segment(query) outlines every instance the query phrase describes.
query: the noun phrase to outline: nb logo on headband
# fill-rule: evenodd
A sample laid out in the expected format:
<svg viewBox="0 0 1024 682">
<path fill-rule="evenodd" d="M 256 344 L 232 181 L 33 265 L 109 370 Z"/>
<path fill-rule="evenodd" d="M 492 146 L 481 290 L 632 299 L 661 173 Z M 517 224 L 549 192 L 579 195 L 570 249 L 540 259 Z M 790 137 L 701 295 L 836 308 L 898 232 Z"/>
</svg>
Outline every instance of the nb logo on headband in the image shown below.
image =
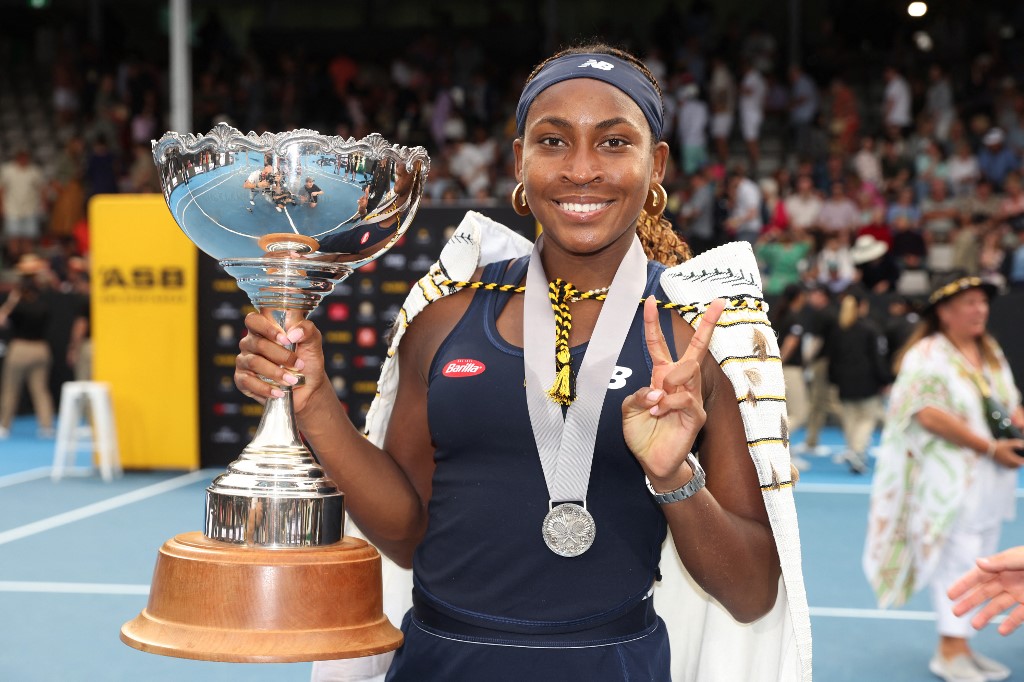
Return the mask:
<svg viewBox="0 0 1024 682">
<path fill-rule="evenodd" d="M 615 65 L 604 61 L 599 61 L 592 59 L 588 59 L 585 63 L 580 64 L 578 68 L 588 68 L 586 67 L 594 68 L 606 71 L 613 69 Z"/>
</svg>

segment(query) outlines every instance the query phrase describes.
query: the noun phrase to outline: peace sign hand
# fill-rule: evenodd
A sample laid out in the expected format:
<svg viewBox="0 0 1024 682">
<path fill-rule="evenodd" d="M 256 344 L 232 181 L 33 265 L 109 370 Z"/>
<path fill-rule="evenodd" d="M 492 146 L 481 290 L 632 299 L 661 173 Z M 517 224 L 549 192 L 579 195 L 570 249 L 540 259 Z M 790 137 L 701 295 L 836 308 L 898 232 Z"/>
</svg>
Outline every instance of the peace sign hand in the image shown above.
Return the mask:
<svg viewBox="0 0 1024 682">
<path fill-rule="evenodd" d="M 644 320 L 646 341 L 653 364 L 651 385 L 641 389 L 626 399 L 622 407 L 624 437 L 628 446 L 640 463 L 655 489 L 662 493 L 683 486 L 692 475 L 692 469 L 684 463 L 705 420 L 700 364 L 706 353 L 716 324 L 726 304 L 720 298 L 710 304 L 681 358 L 674 362 L 661 328 L 655 298 L 649 297 L 644 304 Z"/>
</svg>

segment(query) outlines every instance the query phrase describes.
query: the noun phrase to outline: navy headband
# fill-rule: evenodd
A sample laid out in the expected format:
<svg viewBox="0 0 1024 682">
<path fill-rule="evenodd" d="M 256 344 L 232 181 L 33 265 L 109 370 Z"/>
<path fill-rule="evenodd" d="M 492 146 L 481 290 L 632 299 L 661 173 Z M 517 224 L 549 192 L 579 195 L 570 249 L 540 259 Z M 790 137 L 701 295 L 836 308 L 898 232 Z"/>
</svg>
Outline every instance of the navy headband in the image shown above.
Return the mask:
<svg viewBox="0 0 1024 682">
<path fill-rule="evenodd" d="M 664 123 L 661 98 L 654 86 L 636 67 L 626 61 L 608 54 L 591 53 L 565 55 L 548 62 L 532 80 L 528 82 L 521 95 L 516 112 L 517 134 L 523 136 L 527 113 L 535 98 L 544 90 L 557 83 L 574 78 L 590 78 L 605 82 L 621 90 L 637 104 L 643 113 L 651 129 L 655 141 L 660 141 Z"/>
</svg>

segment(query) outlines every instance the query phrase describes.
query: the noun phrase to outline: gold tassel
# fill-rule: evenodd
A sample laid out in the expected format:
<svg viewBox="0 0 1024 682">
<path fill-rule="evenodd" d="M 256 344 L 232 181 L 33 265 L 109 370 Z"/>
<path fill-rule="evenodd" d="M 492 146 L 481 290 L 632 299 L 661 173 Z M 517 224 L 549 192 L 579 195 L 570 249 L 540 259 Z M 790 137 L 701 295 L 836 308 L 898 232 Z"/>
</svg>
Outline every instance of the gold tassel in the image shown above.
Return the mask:
<svg viewBox="0 0 1024 682">
<path fill-rule="evenodd" d="M 547 394 L 556 403 L 560 405 L 567 406 L 572 403 L 570 371 L 571 367 L 567 364 L 560 367 L 557 372 L 554 384 Z"/>
<path fill-rule="evenodd" d="M 579 294 L 575 286 L 559 278 L 549 284 L 549 298 L 555 315 L 556 369 L 556 375 L 554 383 L 546 394 L 556 403 L 563 406 L 569 406 L 574 400 L 574 384 L 571 367 L 571 353 L 569 347 L 569 338 L 571 327 L 571 313 L 567 302 L 569 298 Z"/>
</svg>

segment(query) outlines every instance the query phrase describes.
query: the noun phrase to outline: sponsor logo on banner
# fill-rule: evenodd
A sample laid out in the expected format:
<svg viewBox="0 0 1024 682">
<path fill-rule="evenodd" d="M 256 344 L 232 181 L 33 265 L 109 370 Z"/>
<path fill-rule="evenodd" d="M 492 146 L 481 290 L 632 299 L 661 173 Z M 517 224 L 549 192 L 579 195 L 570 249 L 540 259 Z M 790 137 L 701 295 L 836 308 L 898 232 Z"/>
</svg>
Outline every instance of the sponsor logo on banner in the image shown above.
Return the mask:
<svg viewBox="0 0 1024 682">
<path fill-rule="evenodd" d="M 407 260 L 406 256 L 400 253 L 389 252 L 388 254 L 383 257 L 383 267 L 394 269 L 404 269 L 406 265 Z"/>
<path fill-rule="evenodd" d="M 377 344 L 378 334 L 375 328 L 369 327 L 362 327 L 357 331 L 356 338 L 356 342 L 357 346 L 365 348 L 370 348 Z"/>
<path fill-rule="evenodd" d="M 458 378 L 476 376 L 483 373 L 486 369 L 485 364 L 477 360 L 460 358 L 449 362 L 445 366 L 442 371 L 443 376 L 451 378 Z"/>
<path fill-rule="evenodd" d="M 186 278 L 184 269 L 176 266 L 153 267 L 148 266 L 135 267 L 99 267 L 99 296 L 104 303 L 180 304 L 186 300 Z"/>
<path fill-rule="evenodd" d="M 241 436 L 238 432 L 225 426 L 223 426 L 214 433 L 212 434 L 211 439 L 216 443 L 227 443 L 234 444 L 240 442 Z"/>
<path fill-rule="evenodd" d="M 348 304 L 337 302 L 327 304 L 326 309 L 326 315 L 329 320 L 339 322 L 348 321 L 350 312 Z"/>
</svg>

